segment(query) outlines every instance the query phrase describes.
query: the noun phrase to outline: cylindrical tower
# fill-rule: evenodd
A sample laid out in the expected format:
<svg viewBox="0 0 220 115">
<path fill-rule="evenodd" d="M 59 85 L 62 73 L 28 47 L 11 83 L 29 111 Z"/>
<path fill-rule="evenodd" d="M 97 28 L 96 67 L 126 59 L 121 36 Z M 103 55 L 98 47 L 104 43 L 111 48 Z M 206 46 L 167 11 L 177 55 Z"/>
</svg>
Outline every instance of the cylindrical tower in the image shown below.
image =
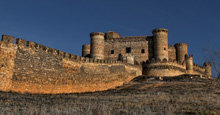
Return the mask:
<svg viewBox="0 0 220 115">
<path fill-rule="evenodd" d="M 168 54 L 169 60 L 176 60 L 176 50 L 174 46 L 168 46 Z"/>
<path fill-rule="evenodd" d="M 185 60 L 185 56 L 189 55 L 188 54 L 188 44 L 184 43 L 177 43 L 176 45 L 175 43 L 176 53 L 176 57 L 177 61 L 184 62 Z"/>
<path fill-rule="evenodd" d="M 204 63 L 205 71 L 206 74 L 208 78 L 211 78 L 212 74 L 211 68 L 211 64 L 209 63 Z"/>
<path fill-rule="evenodd" d="M 193 65 L 194 67 L 193 62 L 193 57 L 194 56 L 190 55 L 186 57 L 186 67 L 187 73 L 193 73 Z"/>
<path fill-rule="evenodd" d="M 159 29 L 155 29 L 152 31 L 153 35 L 154 39 L 153 37 L 154 51 L 154 58 L 157 59 L 163 60 L 164 58 L 168 60 L 168 29 L 158 28 Z"/>
<path fill-rule="evenodd" d="M 85 57 L 90 57 L 90 44 L 84 44 L 82 47 L 82 56 Z"/>
<path fill-rule="evenodd" d="M 90 54 L 91 58 L 98 59 L 104 59 L 104 33 L 100 32 L 92 32 L 94 33 L 90 33 L 91 43 L 90 41 L 91 45 L 90 49 Z"/>
</svg>

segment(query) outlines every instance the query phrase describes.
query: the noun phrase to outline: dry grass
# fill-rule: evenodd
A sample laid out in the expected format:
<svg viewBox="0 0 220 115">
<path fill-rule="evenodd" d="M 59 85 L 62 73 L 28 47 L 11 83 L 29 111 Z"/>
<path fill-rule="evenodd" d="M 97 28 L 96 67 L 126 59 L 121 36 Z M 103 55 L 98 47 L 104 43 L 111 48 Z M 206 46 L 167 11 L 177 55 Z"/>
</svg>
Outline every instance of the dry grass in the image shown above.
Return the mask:
<svg viewBox="0 0 220 115">
<path fill-rule="evenodd" d="M 155 79 L 147 79 L 133 81 L 119 88 L 101 92 L 90 93 L 74 94 L 47 95 L 40 95 L 24 94 L 10 93 L 0 92 L 0 114 L 28 114 L 32 115 L 45 114 L 52 114 L 56 115 L 65 114 L 70 115 L 74 114 L 79 115 L 85 114 L 92 115 L 107 115 L 111 114 L 115 115 L 132 114 L 144 115 L 148 114 L 152 115 L 157 114 L 164 114 L 168 115 L 177 114 L 211 114 L 216 115 L 220 114 L 220 82 L 216 80 L 204 80 L 200 79 L 190 80 L 185 79 L 179 80 L 175 80 L 163 81 Z"/>
</svg>

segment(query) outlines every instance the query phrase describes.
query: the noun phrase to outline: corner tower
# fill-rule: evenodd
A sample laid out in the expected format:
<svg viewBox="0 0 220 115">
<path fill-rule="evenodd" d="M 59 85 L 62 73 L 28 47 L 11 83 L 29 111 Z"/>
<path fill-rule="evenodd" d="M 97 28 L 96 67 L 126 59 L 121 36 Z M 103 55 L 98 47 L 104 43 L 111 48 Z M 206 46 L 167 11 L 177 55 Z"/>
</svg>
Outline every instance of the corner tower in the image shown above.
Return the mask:
<svg viewBox="0 0 220 115">
<path fill-rule="evenodd" d="M 92 32 L 94 33 L 90 33 L 91 43 L 90 41 L 91 45 L 90 49 L 90 54 L 91 58 L 98 59 L 104 59 L 104 36 L 105 34 L 101 32 Z"/>
<path fill-rule="evenodd" d="M 175 43 L 176 53 L 176 57 L 177 61 L 182 62 L 186 61 L 185 60 L 185 58 L 188 54 L 188 44 L 184 43 L 177 43 L 176 45 Z"/>
<path fill-rule="evenodd" d="M 191 55 L 187 56 L 186 57 L 186 69 L 188 74 L 193 73 L 193 65 L 194 67 L 193 62 L 193 56 Z"/>
<path fill-rule="evenodd" d="M 156 59 L 161 59 L 159 60 L 167 59 L 168 61 L 168 29 L 160 28 L 156 29 L 155 29 L 152 31 L 153 35 L 154 52 L 154 58 Z"/>
</svg>

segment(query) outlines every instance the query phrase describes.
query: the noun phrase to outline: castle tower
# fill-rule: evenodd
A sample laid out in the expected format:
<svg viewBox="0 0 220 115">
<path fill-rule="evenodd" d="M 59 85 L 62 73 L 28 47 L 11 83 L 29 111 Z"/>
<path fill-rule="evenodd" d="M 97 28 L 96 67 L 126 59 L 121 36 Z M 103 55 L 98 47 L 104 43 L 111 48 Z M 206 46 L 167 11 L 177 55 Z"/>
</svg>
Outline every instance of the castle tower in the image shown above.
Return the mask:
<svg viewBox="0 0 220 115">
<path fill-rule="evenodd" d="M 173 60 L 171 61 L 176 60 L 176 50 L 174 46 L 170 46 L 169 44 L 168 49 L 168 54 L 169 60 Z"/>
<path fill-rule="evenodd" d="M 178 43 L 174 45 L 176 49 L 176 57 L 177 61 L 184 62 L 185 60 L 185 56 L 189 55 L 188 54 L 188 44 L 184 43 Z"/>
<path fill-rule="evenodd" d="M 153 35 L 154 53 L 154 58 L 157 59 L 163 60 L 164 58 L 168 60 L 168 31 L 167 29 L 159 28 L 157 29 L 155 29 L 152 31 Z"/>
<path fill-rule="evenodd" d="M 85 57 L 90 57 L 90 44 L 84 44 L 82 47 L 82 56 Z"/>
<path fill-rule="evenodd" d="M 212 74 L 211 68 L 211 64 L 210 63 L 206 63 L 206 61 L 203 66 L 204 66 L 205 70 L 205 72 L 208 78 L 211 78 Z"/>
<path fill-rule="evenodd" d="M 113 31 L 110 31 L 105 33 L 105 38 L 107 39 L 116 38 L 120 38 L 120 34 Z"/>
<path fill-rule="evenodd" d="M 187 56 L 186 57 L 186 67 L 187 73 L 190 73 L 188 74 L 193 73 L 193 65 L 194 67 L 193 62 L 193 56 L 191 55 Z"/>
<path fill-rule="evenodd" d="M 90 33 L 91 42 L 89 43 L 91 43 L 90 52 L 90 57 L 96 59 L 104 59 L 104 33 L 100 32 L 92 32 L 94 33 Z"/>
</svg>

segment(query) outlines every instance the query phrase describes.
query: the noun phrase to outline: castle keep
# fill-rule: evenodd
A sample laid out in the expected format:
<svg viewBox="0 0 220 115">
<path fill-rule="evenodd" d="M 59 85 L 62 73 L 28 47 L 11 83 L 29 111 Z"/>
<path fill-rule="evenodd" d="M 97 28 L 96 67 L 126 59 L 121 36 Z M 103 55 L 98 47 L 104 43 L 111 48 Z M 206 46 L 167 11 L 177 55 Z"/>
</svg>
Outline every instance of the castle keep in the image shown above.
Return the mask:
<svg viewBox="0 0 220 115">
<path fill-rule="evenodd" d="M 94 32 L 90 34 L 91 40 L 90 44 L 83 45 L 82 50 L 82 56 L 78 56 L 52 48 L 30 41 L 26 41 L 20 38 L 16 39 L 16 43 L 13 36 L 3 35 L 0 44 L 0 91 L 10 91 L 24 93 L 56 94 L 61 93 L 71 93 L 90 92 L 108 90 L 127 83 L 138 76 L 143 75 L 161 77 L 172 77 L 186 74 L 193 75 L 198 75 L 204 78 L 211 78 L 211 64 L 206 63 L 202 66 L 193 63 L 193 56 L 188 54 L 188 45 L 184 43 L 178 43 L 173 46 L 168 45 L 168 29 L 154 29 L 151 36 L 144 36 L 122 37 L 118 33 L 111 31 L 106 33 Z"/>
<path fill-rule="evenodd" d="M 138 65 L 142 65 L 143 69 L 143 74 L 151 76 L 161 76 L 159 77 L 168 76 L 176 76 L 184 74 L 194 74 L 209 78 L 211 77 L 211 65 L 207 63 L 204 63 L 203 67 L 193 63 L 193 56 L 188 53 L 188 44 L 184 43 L 177 43 L 173 46 L 168 44 L 168 30 L 163 28 L 159 28 L 152 31 L 153 36 L 137 36 L 121 37 L 119 33 L 111 31 L 105 33 L 99 32 L 94 32 L 90 34 L 91 41 L 90 44 L 86 44 L 82 46 L 82 57 L 88 57 L 100 60 L 107 60 L 120 61 L 132 64 Z"/>
</svg>

